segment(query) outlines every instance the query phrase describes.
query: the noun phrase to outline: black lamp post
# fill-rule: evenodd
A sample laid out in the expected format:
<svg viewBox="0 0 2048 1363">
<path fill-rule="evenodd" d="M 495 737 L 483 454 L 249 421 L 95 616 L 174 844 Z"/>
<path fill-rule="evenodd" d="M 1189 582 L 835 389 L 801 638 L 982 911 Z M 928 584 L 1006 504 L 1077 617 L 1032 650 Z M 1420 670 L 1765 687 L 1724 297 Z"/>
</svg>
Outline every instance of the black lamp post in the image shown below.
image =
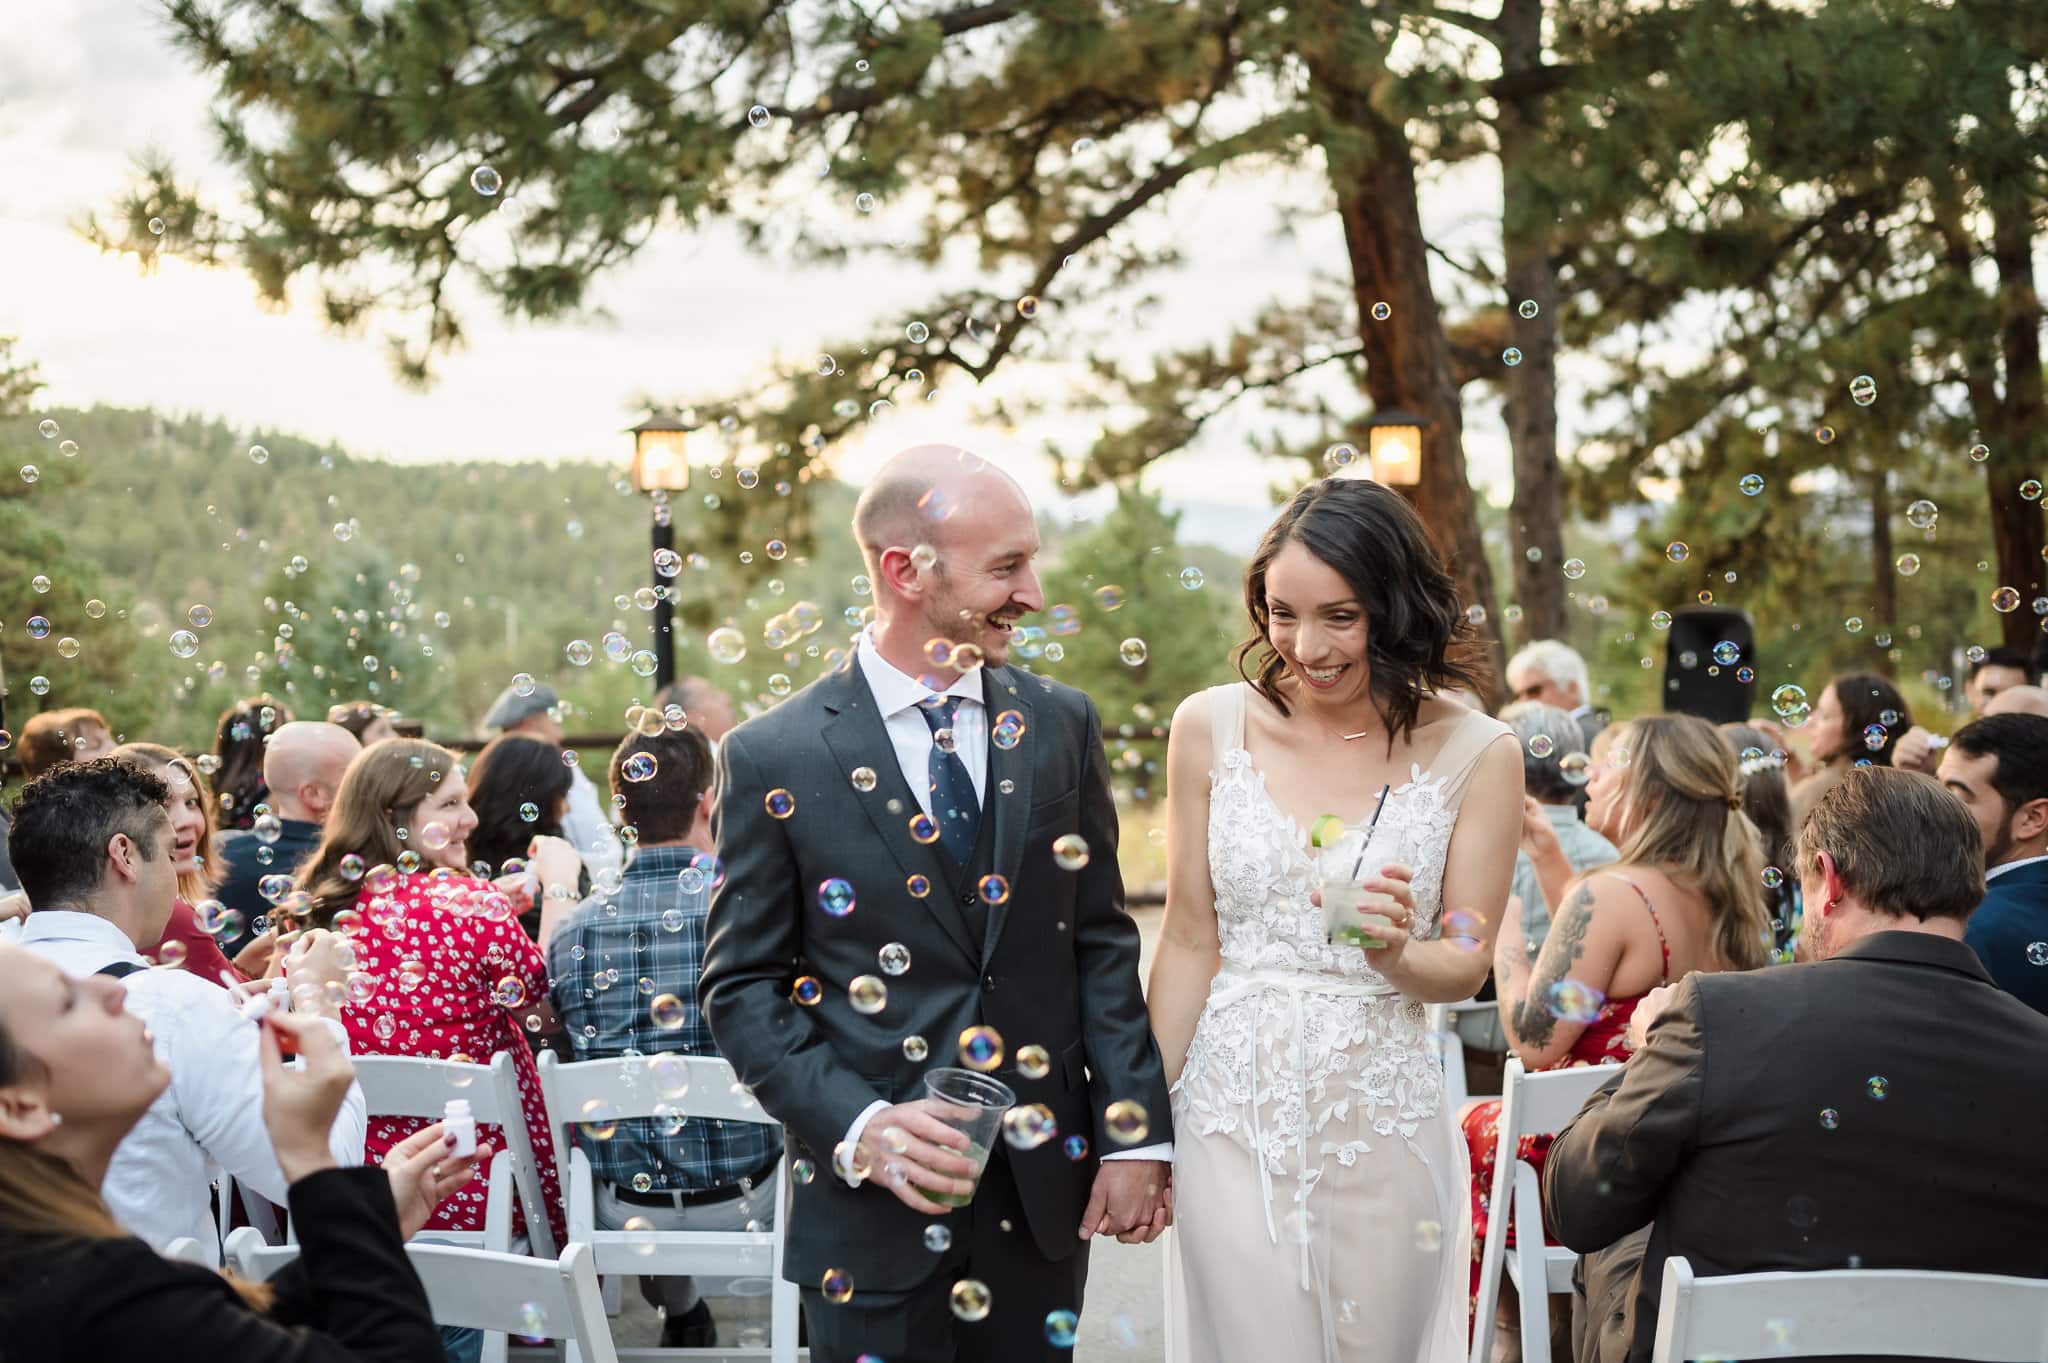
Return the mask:
<svg viewBox="0 0 2048 1363">
<path fill-rule="evenodd" d="M 654 495 L 652 541 L 656 602 L 653 614 L 657 688 L 667 687 L 677 679 L 673 633 L 673 577 L 665 577 L 659 568 L 665 552 L 674 553 L 674 536 L 669 495 L 689 488 L 689 469 L 684 450 L 686 433 L 691 429 L 672 414 L 656 413 L 631 429 L 635 444 L 630 475 L 635 490 Z"/>
</svg>

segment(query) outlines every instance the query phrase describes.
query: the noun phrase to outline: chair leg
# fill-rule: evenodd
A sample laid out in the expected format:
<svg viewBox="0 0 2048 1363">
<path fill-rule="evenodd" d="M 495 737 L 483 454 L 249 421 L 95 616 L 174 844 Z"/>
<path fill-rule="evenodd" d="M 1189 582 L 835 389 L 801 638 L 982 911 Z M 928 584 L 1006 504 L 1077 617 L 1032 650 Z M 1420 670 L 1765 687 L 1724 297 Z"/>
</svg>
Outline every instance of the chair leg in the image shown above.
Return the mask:
<svg viewBox="0 0 2048 1363">
<path fill-rule="evenodd" d="M 797 1286 L 778 1277 L 774 1281 L 771 1294 L 771 1363 L 795 1363 L 798 1347 L 800 1304 Z"/>
</svg>

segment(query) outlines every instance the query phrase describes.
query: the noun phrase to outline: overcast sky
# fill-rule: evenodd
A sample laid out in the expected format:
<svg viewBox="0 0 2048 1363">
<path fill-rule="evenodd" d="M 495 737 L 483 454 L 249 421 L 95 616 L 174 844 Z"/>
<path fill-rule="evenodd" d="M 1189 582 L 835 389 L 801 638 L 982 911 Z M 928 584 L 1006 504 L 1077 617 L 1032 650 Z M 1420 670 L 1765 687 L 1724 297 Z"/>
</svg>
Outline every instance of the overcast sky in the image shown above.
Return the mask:
<svg viewBox="0 0 2048 1363">
<path fill-rule="evenodd" d="M 668 234 L 595 290 L 607 316 L 539 326 L 509 323 L 484 307 L 467 310 L 468 349 L 441 361 L 436 386 L 418 393 L 393 381 L 377 333 L 351 339 L 324 332 L 311 306 L 266 311 L 246 276 L 193 268 L 171 257 L 149 278 L 121 257 L 101 256 L 71 229 L 81 213 L 110 206 L 131 178 L 133 157 L 147 147 L 169 152 L 182 173 L 230 190 L 212 157 L 207 83 L 174 53 L 150 0 L 68 0 L 56 5 L 10 5 L 7 43 L 0 47 L 0 262 L 0 329 L 41 365 L 52 405 L 146 405 L 339 442 L 355 453 L 403 458 L 625 458 L 635 395 L 654 392 L 686 400 L 725 393 L 782 357 L 810 357 L 827 337 L 860 334 L 874 314 L 908 306 L 934 288 L 918 271 L 866 261 L 849 270 L 806 271 L 742 250 L 726 233 Z M 1276 235 L 1264 195 L 1215 189 L 1173 219 L 1192 223 L 1179 242 L 1190 263 L 1154 284 L 1164 303 L 1145 323 L 1161 345 L 1220 334 L 1267 299 L 1304 293 L 1309 262 L 1342 262 L 1334 217 L 1297 223 L 1288 239 Z M 1042 499 L 1052 491 L 1037 429 L 999 431 L 973 423 L 986 398 L 961 381 L 935 403 L 892 414 L 839 460 L 842 473 L 856 480 L 891 450 L 925 439 L 956 439 L 1001 460 Z M 1244 426 L 1218 423 L 1197 447 L 1154 468 L 1147 481 L 1177 501 L 1220 503 L 1262 514 L 1278 470 L 1243 454 Z M 1476 480 L 1493 485 L 1505 477 L 1507 454 L 1497 420 L 1468 415 L 1468 443 Z M 1484 213 L 1483 183 L 1468 193 L 1437 195 L 1427 216 L 1446 233 Z"/>
</svg>

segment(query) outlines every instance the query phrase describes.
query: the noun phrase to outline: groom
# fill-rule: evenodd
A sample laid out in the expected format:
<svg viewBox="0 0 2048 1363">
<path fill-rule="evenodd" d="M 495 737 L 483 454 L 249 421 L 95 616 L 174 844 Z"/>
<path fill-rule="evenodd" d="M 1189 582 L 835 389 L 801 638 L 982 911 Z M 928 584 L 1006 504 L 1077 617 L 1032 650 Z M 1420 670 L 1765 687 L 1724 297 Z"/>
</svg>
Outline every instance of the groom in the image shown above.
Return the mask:
<svg viewBox="0 0 2048 1363">
<path fill-rule="evenodd" d="M 818 1362 L 1067 1359 L 1093 1234 L 1152 1240 L 1170 1220 L 1168 1093 L 1137 978 L 1139 931 L 1123 909 L 1116 820 L 1097 710 L 1082 692 L 1005 665 L 1015 621 L 1041 608 L 1034 515 L 1019 486 L 989 463 L 952 446 L 919 446 L 896 456 L 863 492 L 853 523 L 873 587 L 874 620 L 847 666 L 729 733 L 721 745 L 717 841 L 727 876 L 711 907 L 700 998 L 719 1051 L 787 1129 L 798 1167 L 784 1273 L 801 1287 L 811 1347 Z M 997 1140 L 969 1205 L 950 1211 L 933 1198 L 969 1189 L 959 1134 L 931 1114 L 923 1076 L 942 1065 L 979 1068 L 1015 1090 L 1019 1109 L 1042 1104 L 1057 1130 L 1020 1112 Z"/>
</svg>

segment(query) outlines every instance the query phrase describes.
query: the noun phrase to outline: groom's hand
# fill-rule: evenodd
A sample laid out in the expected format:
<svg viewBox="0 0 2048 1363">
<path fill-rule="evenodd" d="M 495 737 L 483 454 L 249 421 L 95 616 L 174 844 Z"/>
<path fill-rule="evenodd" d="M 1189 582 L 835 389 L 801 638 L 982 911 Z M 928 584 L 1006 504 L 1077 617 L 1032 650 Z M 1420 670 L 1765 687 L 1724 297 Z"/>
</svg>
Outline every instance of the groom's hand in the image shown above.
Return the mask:
<svg viewBox="0 0 2048 1363">
<path fill-rule="evenodd" d="M 894 1105 L 876 1112 L 862 1132 L 861 1144 L 874 1178 L 910 1208 L 929 1215 L 943 1215 L 954 1209 L 923 1196 L 924 1191 L 970 1196 L 975 1189 L 975 1164 L 963 1153 L 969 1144 L 966 1134 L 940 1120 L 931 1112 L 928 1099 Z"/>
<path fill-rule="evenodd" d="M 1077 1234 L 1084 1242 L 1097 1234 L 1115 1235 L 1123 1243 L 1148 1243 L 1157 1238 L 1171 1223 L 1170 1164 L 1157 1160 L 1102 1160 Z"/>
</svg>

